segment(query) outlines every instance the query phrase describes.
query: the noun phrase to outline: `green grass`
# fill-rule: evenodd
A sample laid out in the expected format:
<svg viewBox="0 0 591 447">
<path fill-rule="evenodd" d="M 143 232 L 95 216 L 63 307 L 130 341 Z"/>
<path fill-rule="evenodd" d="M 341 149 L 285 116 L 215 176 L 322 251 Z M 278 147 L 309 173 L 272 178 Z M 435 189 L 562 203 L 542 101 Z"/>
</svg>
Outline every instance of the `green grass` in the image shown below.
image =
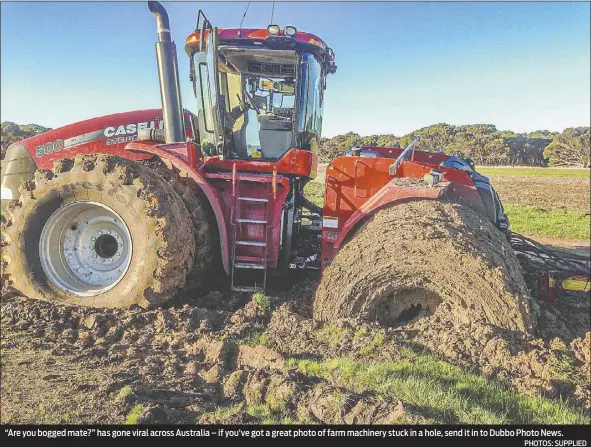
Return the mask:
<svg viewBox="0 0 591 447">
<path fill-rule="evenodd" d="M 269 348 L 274 348 L 275 344 L 269 335 L 262 333 L 254 333 L 241 340 L 237 340 L 238 343 L 243 345 L 252 346 L 250 347 L 263 346 Z"/>
<path fill-rule="evenodd" d="M 338 347 L 342 339 L 347 335 L 352 333 L 352 330 L 347 328 L 340 328 L 336 326 L 332 325 L 326 325 L 319 329 L 314 332 L 315 336 L 318 340 L 327 344 L 332 348 Z"/>
<path fill-rule="evenodd" d="M 266 403 L 261 405 L 251 405 L 247 406 L 246 410 L 247 414 L 258 419 L 260 424 L 269 425 L 290 425 L 302 423 L 290 417 L 287 413 L 274 411 Z"/>
<path fill-rule="evenodd" d="M 228 407 L 217 407 L 213 413 L 215 420 L 221 423 L 228 421 L 231 417 L 241 412 L 244 404 L 242 402 Z"/>
<path fill-rule="evenodd" d="M 511 230 L 529 236 L 537 236 L 585 240 L 589 240 L 591 220 L 589 214 L 582 211 L 558 209 L 546 209 L 534 206 L 508 204 L 504 206 L 505 211 L 509 218 Z"/>
<path fill-rule="evenodd" d="M 124 424 L 129 425 L 134 425 L 138 424 L 143 408 L 141 405 L 137 404 L 138 405 L 135 405 L 127 416 L 125 420 Z"/>
<path fill-rule="evenodd" d="M 379 332 L 372 335 L 367 345 L 363 346 L 359 351 L 361 355 L 369 355 L 380 347 L 385 343 L 386 339 L 386 334 Z"/>
<path fill-rule="evenodd" d="M 423 415 L 441 422 L 452 422 L 482 424 L 561 424 L 588 423 L 588 417 L 582 412 L 576 410 L 559 400 L 518 394 L 497 382 L 450 364 L 430 354 L 406 352 L 407 358 L 398 362 L 369 364 L 345 358 L 336 359 L 320 362 L 308 360 L 294 360 L 291 364 L 297 364 L 299 371 L 307 375 L 329 379 L 337 385 L 355 393 L 374 392 L 385 398 L 399 398 L 408 405 L 413 406 Z"/>
<path fill-rule="evenodd" d="M 304 193 L 305 197 L 307 198 L 315 204 L 322 207 L 324 204 L 324 196 L 325 188 L 323 183 L 310 182 L 305 186 Z"/>
<path fill-rule="evenodd" d="M 133 391 L 131 387 L 129 386 L 125 386 L 119 391 L 117 399 L 122 401 L 126 399 L 129 396 L 133 394 Z"/>
<path fill-rule="evenodd" d="M 583 168 L 561 169 L 554 168 L 532 167 L 486 167 L 482 166 L 476 168 L 478 172 L 486 176 L 502 176 L 525 177 L 548 177 L 579 178 L 589 178 L 591 170 Z"/>
<path fill-rule="evenodd" d="M 257 292 L 252 295 L 252 299 L 254 302 L 257 308 L 265 315 L 269 314 L 271 309 L 271 307 L 270 298 L 263 294 Z"/>
</svg>

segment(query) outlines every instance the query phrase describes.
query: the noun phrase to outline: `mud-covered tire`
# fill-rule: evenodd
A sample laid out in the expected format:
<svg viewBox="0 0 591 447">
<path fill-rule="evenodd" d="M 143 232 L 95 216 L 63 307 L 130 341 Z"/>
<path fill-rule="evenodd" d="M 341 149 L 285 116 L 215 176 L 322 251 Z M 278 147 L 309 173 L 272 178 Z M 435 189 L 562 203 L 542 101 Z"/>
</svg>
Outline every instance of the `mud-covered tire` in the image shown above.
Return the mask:
<svg viewBox="0 0 591 447">
<path fill-rule="evenodd" d="M 470 208 L 444 202 L 424 200 L 402 204 L 382 210 L 368 220 L 342 248 L 325 271 L 317 291 L 314 306 L 314 317 L 319 320 L 328 321 L 340 318 L 357 318 L 373 321 L 389 326 L 397 326 L 415 318 L 434 314 L 440 305 L 459 322 L 469 323 L 478 321 L 511 330 L 532 332 L 535 324 L 533 305 L 521 273 L 518 261 L 504 235 L 488 221 Z"/>
<path fill-rule="evenodd" d="M 99 155 L 86 155 L 57 161 L 52 171 L 37 171 L 33 180 L 20 186 L 20 202 L 9 205 L 7 222 L 3 226 L 3 276 L 10 289 L 26 296 L 63 304 L 126 308 L 135 304 L 145 307 L 155 307 L 170 299 L 184 286 L 187 274 L 192 267 L 194 248 L 192 224 L 186 207 L 170 185 L 153 171 L 139 163 L 113 156 Z M 68 206 L 77 205 L 84 202 L 96 204 L 114 212 L 127 227 L 132 245 L 128 266 L 123 277 L 108 290 L 86 296 L 66 290 L 55 283 L 43 268 L 40 252 L 40 243 L 44 226 L 52 216 L 60 213 Z"/>
<path fill-rule="evenodd" d="M 192 268 L 187 277 L 186 283 L 183 289 L 183 294 L 203 293 L 211 287 L 221 270 L 219 235 L 214 213 L 204 193 L 195 182 L 172 166 L 168 166 L 157 157 L 144 163 L 167 181 L 182 200 L 188 211 L 192 222 L 195 248 Z"/>
</svg>

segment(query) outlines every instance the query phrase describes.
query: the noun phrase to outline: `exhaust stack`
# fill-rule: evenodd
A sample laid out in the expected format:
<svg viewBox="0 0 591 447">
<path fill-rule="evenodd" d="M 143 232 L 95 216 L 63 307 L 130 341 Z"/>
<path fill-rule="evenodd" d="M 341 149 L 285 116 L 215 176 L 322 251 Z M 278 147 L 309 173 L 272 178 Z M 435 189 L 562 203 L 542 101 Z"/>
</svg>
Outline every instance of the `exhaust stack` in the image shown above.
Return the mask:
<svg viewBox="0 0 591 447">
<path fill-rule="evenodd" d="M 181 98 L 176 46 L 171 37 L 168 14 L 163 6 L 157 1 L 148 1 L 148 9 L 156 16 L 158 39 L 156 46 L 156 53 L 163 114 L 164 127 L 166 143 L 185 142 L 184 119 Z"/>
</svg>

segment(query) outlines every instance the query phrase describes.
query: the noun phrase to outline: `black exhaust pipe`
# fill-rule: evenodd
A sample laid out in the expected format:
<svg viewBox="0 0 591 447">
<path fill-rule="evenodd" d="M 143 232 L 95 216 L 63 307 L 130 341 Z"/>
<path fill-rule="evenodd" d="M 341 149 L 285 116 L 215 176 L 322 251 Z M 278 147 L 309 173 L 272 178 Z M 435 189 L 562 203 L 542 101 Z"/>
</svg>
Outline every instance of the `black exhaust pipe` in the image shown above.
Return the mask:
<svg viewBox="0 0 591 447">
<path fill-rule="evenodd" d="M 168 14 L 163 6 L 157 1 L 148 1 L 148 9 L 156 16 L 158 39 L 156 46 L 156 52 L 163 116 L 166 143 L 185 142 L 184 119 L 181 98 L 176 46 L 171 37 Z"/>
</svg>

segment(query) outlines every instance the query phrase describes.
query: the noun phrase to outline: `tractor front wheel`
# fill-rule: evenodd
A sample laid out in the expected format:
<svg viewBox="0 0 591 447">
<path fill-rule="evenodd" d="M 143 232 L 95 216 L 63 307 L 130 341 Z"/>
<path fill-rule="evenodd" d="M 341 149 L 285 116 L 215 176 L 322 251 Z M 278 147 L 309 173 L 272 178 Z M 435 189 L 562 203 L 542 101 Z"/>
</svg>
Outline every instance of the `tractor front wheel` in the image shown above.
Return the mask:
<svg viewBox="0 0 591 447">
<path fill-rule="evenodd" d="M 482 322 L 510 330 L 532 332 L 535 324 L 535 310 L 521 273 L 519 263 L 504 235 L 491 224 L 489 220 L 468 207 L 431 200 L 424 200 L 400 204 L 377 212 L 341 249 L 325 271 L 317 291 L 314 307 L 314 318 L 327 321 L 343 318 L 358 318 L 396 327 L 441 312 L 460 323 Z"/>
<path fill-rule="evenodd" d="M 181 199 L 167 182 L 148 168 L 138 163 L 112 156 L 78 156 L 75 160 L 59 160 L 52 171 L 38 171 L 33 181 L 22 185 L 20 202 L 9 209 L 9 218 L 3 229 L 5 240 L 2 250 L 5 263 L 3 275 L 12 289 L 26 296 L 64 304 L 125 308 L 135 304 L 145 307 L 157 306 L 171 298 L 184 284 L 193 262 L 194 240 L 191 219 Z"/>
</svg>

